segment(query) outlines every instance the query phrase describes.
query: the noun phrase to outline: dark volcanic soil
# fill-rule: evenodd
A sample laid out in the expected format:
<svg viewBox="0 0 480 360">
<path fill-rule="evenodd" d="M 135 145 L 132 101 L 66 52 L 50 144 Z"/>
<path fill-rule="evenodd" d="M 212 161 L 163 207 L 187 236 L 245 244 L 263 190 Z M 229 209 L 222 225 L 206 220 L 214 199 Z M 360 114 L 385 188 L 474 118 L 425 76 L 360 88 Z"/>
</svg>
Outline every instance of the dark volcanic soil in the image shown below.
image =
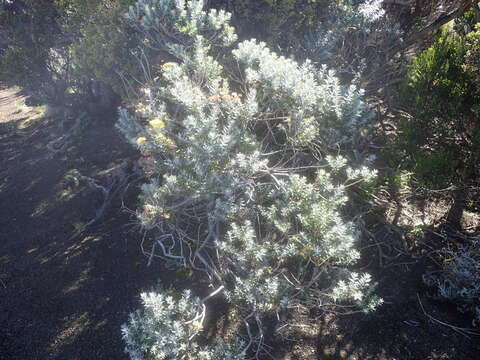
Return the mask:
<svg viewBox="0 0 480 360">
<path fill-rule="evenodd" d="M 102 181 L 102 172 L 114 167 L 125 158 L 136 158 L 129 145 L 123 142 L 110 123 L 91 126 L 81 135 L 81 139 L 62 153 L 54 155 L 45 147 L 47 143 L 59 135 L 58 119 L 38 118 L 36 109 L 21 107 L 22 97 L 17 93 L 18 89 L 5 89 L 0 92 L 0 359 L 126 359 L 121 338 L 120 327 L 128 318 L 128 313 L 137 307 L 139 291 L 156 280 L 161 269 L 154 266 L 147 268 L 145 258 L 140 252 L 138 236 L 128 215 L 120 209 L 120 200 L 116 199 L 109 208 L 103 221 L 75 237 L 71 237 L 79 227 L 93 218 L 101 200 L 101 195 L 85 186 L 73 184 L 64 177 L 69 170 L 76 169 L 83 175 L 91 176 Z M 127 194 L 134 206 L 136 194 Z"/>
<path fill-rule="evenodd" d="M 115 198 L 102 220 L 75 237 L 79 228 L 93 218 L 101 200 L 100 194 L 82 184 L 76 184 L 67 176 L 73 170 L 106 183 L 110 169 L 115 168 L 126 159 L 130 161 L 138 156 L 121 138 L 112 125 L 100 119 L 85 130 L 64 152 L 52 154 L 45 145 L 62 134 L 57 119 L 39 116 L 39 110 L 22 106 L 22 98 L 17 88 L 0 90 L 0 359 L 96 359 L 126 359 L 119 327 L 128 319 L 128 313 L 138 307 L 138 293 L 166 274 L 158 262 L 147 268 L 145 257 L 140 253 L 138 229 L 133 226 L 133 220 L 121 207 L 121 199 Z M 293 328 L 267 337 L 278 360 L 309 359 L 386 359 L 477 359 L 480 355 L 480 338 L 468 338 L 428 318 L 420 307 L 420 301 L 428 314 L 440 320 L 462 326 L 470 325 L 453 308 L 430 300 L 420 278 L 428 264 L 417 259 L 395 258 L 383 267 L 371 271 L 379 283 L 378 292 L 387 303 L 371 315 L 338 316 L 314 313 L 292 315 Z M 137 186 L 133 184 L 124 199 L 128 207 L 135 208 Z M 372 251 L 371 264 L 378 263 Z M 217 306 L 211 312 L 226 312 Z M 370 261 L 366 253 L 364 259 Z"/>
</svg>

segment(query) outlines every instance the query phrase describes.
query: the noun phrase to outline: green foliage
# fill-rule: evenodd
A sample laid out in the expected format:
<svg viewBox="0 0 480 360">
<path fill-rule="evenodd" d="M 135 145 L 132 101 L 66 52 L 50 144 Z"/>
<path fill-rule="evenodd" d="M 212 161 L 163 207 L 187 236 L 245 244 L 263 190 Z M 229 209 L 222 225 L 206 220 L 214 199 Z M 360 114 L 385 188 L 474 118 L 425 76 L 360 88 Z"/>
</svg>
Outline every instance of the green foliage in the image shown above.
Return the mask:
<svg viewBox="0 0 480 360">
<path fill-rule="evenodd" d="M 476 24 L 476 18 L 475 11 L 471 7 L 470 9 L 466 11 L 459 17 L 455 19 L 454 23 L 453 28 L 458 34 L 462 35 L 466 35 L 470 33 L 475 30 Z M 476 6 L 475 4 L 472 4 L 472 7 Z"/>
<path fill-rule="evenodd" d="M 120 75 L 127 73 L 131 74 L 136 72 L 138 63 L 131 53 L 137 44 L 134 32 L 129 29 L 123 17 L 126 9 L 134 0 L 118 0 L 108 5 L 98 4 L 93 8 L 83 11 L 77 10 L 83 22 L 88 19 L 81 27 L 79 40 L 70 46 L 72 57 L 73 72 L 77 78 L 77 82 L 87 82 L 93 78 L 111 86 L 116 93 L 124 95 L 125 88 Z"/>
<path fill-rule="evenodd" d="M 477 85 L 480 81 L 480 24 L 477 24 L 474 31 L 471 32 L 466 35 L 465 54 L 465 65 L 464 63 L 465 71 L 473 77 L 473 81 L 477 82 Z M 477 102 L 477 105 L 474 109 L 478 115 L 480 112 L 480 106 Z M 478 92 L 480 88 L 478 85 L 476 95 L 479 96 Z"/>
<path fill-rule="evenodd" d="M 6 45 L 0 60 L 0 79 L 8 84 L 25 86 L 44 98 L 48 102 L 64 102 L 67 91 L 84 97 L 88 97 L 92 80 L 110 85 L 118 94 L 123 92 L 123 85 L 119 74 L 124 73 L 137 74 L 134 67 L 138 65 L 130 53 L 136 44 L 135 34 L 127 27 L 123 15 L 132 0 L 80 0 L 70 1 L 60 0 L 39 2 L 31 0 L 26 0 L 21 2 L 2 5 L 0 16 L 5 31 Z"/>
<path fill-rule="evenodd" d="M 440 187 L 458 184 L 473 177 L 479 154 L 478 120 L 479 84 L 476 74 L 478 67 L 474 59 L 476 55 L 478 32 L 472 33 L 466 38 L 453 36 L 445 31 L 438 36 L 433 45 L 415 58 L 408 72 L 408 79 L 403 88 L 403 102 L 408 107 L 411 117 L 402 119 L 399 125 L 401 133 L 397 146 L 405 155 L 404 167 L 413 171 L 418 179 L 427 186 Z"/>
<path fill-rule="evenodd" d="M 83 96 L 87 95 L 91 81 L 100 81 L 110 86 L 118 93 L 124 95 L 124 76 L 129 73 L 132 84 L 139 78 L 138 60 L 131 56 L 137 40 L 135 32 L 125 23 L 122 14 L 134 0 L 54 0 L 40 3 L 32 0 L 22 0 L 28 10 L 16 11 L 3 9 L 0 16 L 7 25 L 6 37 L 12 41 L 4 51 L 0 65 L 0 78 L 9 83 L 20 85 L 31 85 L 32 89 L 56 89 L 47 98 L 59 97 L 62 102 L 66 89 Z M 286 0 L 234 1 L 219 0 L 210 2 L 210 6 L 230 9 L 234 13 L 238 24 L 242 24 L 243 36 L 255 36 L 291 50 L 302 48 L 305 33 L 313 34 L 308 42 L 310 54 L 318 61 L 330 61 L 338 65 L 338 59 L 331 56 L 333 49 L 341 49 L 338 43 L 354 39 L 359 31 L 368 32 L 370 22 L 378 8 L 375 0 L 331 2 L 324 0 Z M 344 65 L 352 59 L 342 59 Z M 148 48 L 148 52 L 159 49 Z M 365 47 L 363 43 L 356 48 Z M 136 54 L 137 58 L 144 55 Z"/>
<path fill-rule="evenodd" d="M 240 42 L 231 50 L 237 35 L 229 23 L 230 14 L 221 11 L 203 11 L 203 1 L 139 0 L 129 11 L 128 16 L 136 30 L 144 35 L 143 45 L 168 52 L 177 61 L 164 63 L 155 78 L 146 77 L 138 114 L 143 122 L 122 108 L 118 126 L 128 140 L 152 160 L 150 183 L 142 185 L 141 208 L 137 210 L 139 222 L 154 238 L 149 254 L 208 274 L 212 285 L 222 290 L 227 300 L 243 314 L 245 323 L 255 319 L 256 328 L 248 327 L 249 347 L 263 342 L 262 320 L 266 314 L 301 303 L 315 304 L 352 302 L 365 312 L 373 309 L 382 302 L 373 294 L 370 275 L 354 273 L 347 268 L 360 258 L 355 248 L 359 235 L 354 225 L 343 218 L 342 209 L 348 203 L 347 189 L 357 183 L 374 178 L 376 173 L 360 162 L 350 163 L 339 151 L 354 150 L 362 140 L 361 131 L 371 118 L 360 89 L 352 85 L 342 86 L 335 73 L 325 67 L 317 68 L 308 60 L 302 64 L 274 53 L 264 43 L 253 40 Z M 147 58 L 143 65 L 147 76 L 157 66 Z"/>
<path fill-rule="evenodd" d="M 466 186 L 477 179 L 480 153 L 479 120 L 480 87 L 478 53 L 480 41 L 480 27 L 476 30 L 464 36 L 456 35 L 447 29 L 442 30 L 431 47 L 419 54 L 414 60 L 408 72 L 408 77 L 403 89 L 403 102 L 412 116 L 402 119 L 399 125 L 401 132 L 396 148 L 404 157 L 401 167 L 412 171 L 415 178 L 427 187 Z M 441 269 L 424 277 L 426 283 L 435 287 L 438 297 L 454 302 L 461 310 L 473 313 L 475 324 L 480 320 L 479 293 L 479 256 L 478 241 L 474 239 L 471 243 L 445 250 L 445 257 Z M 455 200 L 462 211 L 466 203 L 458 193 Z"/>
<path fill-rule="evenodd" d="M 313 29 L 318 17 L 328 6 L 328 1 L 322 0 L 258 0 L 236 1 L 221 0 L 212 2 L 212 6 L 216 7 L 227 8 L 233 15 L 240 28 L 239 30 L 243 37 L 249 37 L 254 36 L 267 42 L 279 44 L 283 47 L 289 47 L 296 43 L 309 29 Z"/>
<path fill-rule="evenodd" d="M 317 0 L 252 0 L 240 1 L 216 0 L 209 3 L 214 7 L 225 8 L 232 12 L 234 21 L 239 29 L 240 38 L 247 38 L 254 37 L 276 46 L 296 56 L 302 55 L 310 58 L 315 61 L 328 64 L 340 70 L 351 73 L 355 73 L 365 66 L 362 60 L 369 57 L 370 65 L 374 65 L 372 55 L 374 51 L 368 37 L 374 32 L 378 33 L 371 38 L 380 38 L 379 32 L 393 34 L 398 38 L 397 29 L 393 24 L 382 24 L 378 26 L 379 20 L 384 18 L 381 0 L 343 0 L 339 1 Z"/>
<path fill-rule="evenodd" d="M 1 3 L 0 8 L 0 22 L 2 26 L 4 46 L 0 59 L 0 81 L 12 85 L 27 86 L 31 84 L 37 87 L 39 83 L 52 81 L 52 74 L 46 74 L 46 70 L 49 65 L 50 49 L 55 45 L 55 38 L 58 34 L 58 15 L 51 3 L 26 0 L 20 3 Z"/>
<path fill-rule="evenodd" d="M 397 37 L 397 27 L 385 20 L 385 13 L 382 8 L 382 2 L 378 0 L 343 0 L 339 1 L 330 1 L 324 5 L 319 14 L 319 19 L 307 34 L 305 46 L 308 54 L 319 61 L 332 64 L 337 68 L 354 73 L 359 71 L 364 66 L 363 62 L 367 57 L 371 57 L 374 50 L 375 42 L 382 38 L 384 40 Z"/>
</svg>

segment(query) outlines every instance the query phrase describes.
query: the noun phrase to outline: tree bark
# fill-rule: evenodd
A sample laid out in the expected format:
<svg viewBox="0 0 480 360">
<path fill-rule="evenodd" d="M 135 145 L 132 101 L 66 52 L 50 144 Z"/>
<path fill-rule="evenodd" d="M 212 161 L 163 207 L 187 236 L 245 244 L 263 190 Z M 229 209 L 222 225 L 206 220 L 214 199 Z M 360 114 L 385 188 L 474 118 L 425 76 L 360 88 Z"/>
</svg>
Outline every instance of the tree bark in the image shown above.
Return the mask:
<svg viewBox="0 0 480 360">
<path fill-rule="evenodd" d="M 454 190 L 453 195 L 453 203 L 447 215 L 447 223 L 451 226 L 457 229 L 461 229 L 461 222 L 464 210 L 467 204 L 468 196 L 468 189 L 470 185 L 478 181 L 478 174 L 477 165 L 479 160 L 479 156 L 475 147 L 470 149 L 470 156 L 466 165 L 466 170 L 463 179 L 463 186 Z M 477 122 L 476 128 L 473 133 L 477 133 L 476 129 L 480 126 Z"/>
<path fill-rule="evenodd" d="M 480 3 L 478 3 L 474 2 L 473 7 L 473 9 L 475 13 L 475 18 L 477 23 L 480 23 Z"/>
<path fill-rule="evenodd" d="M 384 0 L 383 2 L 384 4 L 393 5 L 406 6 L 410 6 L 413 4 L 414 0 Z"/>
<path fill-rule="evenodd" d="M 107 121 L 109 121 L 114 118 L 116 118 L 116 109 L 120 104 L 120 98 L 113 90 L 109 85 L 97 80 L 93 80 L 90 84 L 87 97 L 85 106 L 90 115 L 95 117 L 99 116 Z"/>
<path fill-rule="evenodd" d="M 393 54 L 398 52 L 412 45 L 421 39 L 436 31 L 443 25 L 461 15 L 470 8 L 472 7 L 472 0 L 465 0 L 459 7 L 452 11 L 440 17 L 430 24 L 415 33 L 406 39 L 402 45 L 393 48 L 391 53 Z"/>
<path fill-rule="evenodd" d="M 447 218 L 447 224 L 456 229 L 461 229 L 461 221 L 463 214 L 464 209 L 466 205 L 467 198 L 466 189 L 462 188 L 454 190 L 453 196 L 454 200 L 452 205 L 448 213 Z"/>
</svg>

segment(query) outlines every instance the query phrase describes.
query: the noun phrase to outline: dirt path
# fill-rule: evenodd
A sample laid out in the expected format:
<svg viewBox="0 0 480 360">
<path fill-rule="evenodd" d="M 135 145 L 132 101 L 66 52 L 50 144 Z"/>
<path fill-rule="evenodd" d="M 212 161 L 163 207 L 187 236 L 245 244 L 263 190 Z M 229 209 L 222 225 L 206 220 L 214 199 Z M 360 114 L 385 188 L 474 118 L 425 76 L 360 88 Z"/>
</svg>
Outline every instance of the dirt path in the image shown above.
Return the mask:
<svg viewBox="0 0 480 360">
<path fill-rule="evenodd" d="M 41 118 L 41 108 L 29 108 L 23 105 L 23 98 L 16 88 L 0 90 L 0 359 L 125 359 L 119 326 L 127 320 L 127 314 L 136 307 L 140 289 L 152 283 L 158 275 L 159 268 L 146 268 L 144 258 L 139 252 L 137 235 L 128 224 L 132 220 L 122 212 L 118 203 L 114 203 L 103 222 L 76 238 L 71 238 L 76 228 L 93 217 L 99 201 L 99 195 L 85 187 L 74 185 L 65 179 L 66 172 L 76 169 L 84 175 L 101 178 L 102 172 L 114 166 L 121 159 L 132 155 L 130 147 L 119 140 L 119 136 L 110 124 L 96 126 L 82 135 L 81 144 L 72 146 L 63 153 L 53 156 L 46 148 L 47 143 L 58 136 L 59 126 L 54 120 Z M 135 202 L 135 194 L 131 194 L 131 201 Z"/>
</svg>

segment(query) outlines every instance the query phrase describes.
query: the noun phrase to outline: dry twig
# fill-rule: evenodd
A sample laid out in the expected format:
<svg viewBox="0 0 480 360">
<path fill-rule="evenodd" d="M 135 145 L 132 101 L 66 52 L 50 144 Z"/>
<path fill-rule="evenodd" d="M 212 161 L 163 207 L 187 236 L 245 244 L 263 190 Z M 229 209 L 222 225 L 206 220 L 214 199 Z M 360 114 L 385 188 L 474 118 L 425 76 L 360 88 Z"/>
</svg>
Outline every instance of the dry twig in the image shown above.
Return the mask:
<svg viewBox="0 0 480 360">
<path fill-rule="evenodd" d="M 474 329 L 468 328 L 464 328 L 455 326 L 439 320 L 427 313 L 420 299 L 420 297 L 418 293 L 417 294 L 417 298 L 423 313 L 430 320 L 441 325 L 445 326 L 462 335 L 470 339 L 469 335 L 474 336 L 480 336 L 480 332 Z"/>
</svg>

